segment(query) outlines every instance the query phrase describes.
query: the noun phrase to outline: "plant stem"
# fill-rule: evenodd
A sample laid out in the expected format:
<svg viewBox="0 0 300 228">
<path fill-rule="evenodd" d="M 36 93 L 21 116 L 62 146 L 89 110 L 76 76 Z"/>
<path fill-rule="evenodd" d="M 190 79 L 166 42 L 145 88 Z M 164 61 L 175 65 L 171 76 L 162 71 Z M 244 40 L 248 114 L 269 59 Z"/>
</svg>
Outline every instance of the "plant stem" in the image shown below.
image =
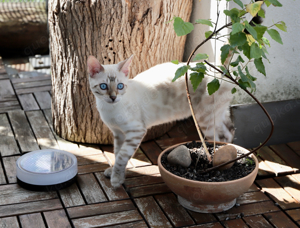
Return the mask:
<svg viewBox="0 0 300 228">
<path fill-rule="evenodd" d="M 222 164 L 209 169 L 207 169 L 203 172 L 200 174 L 203 174 L 218 168 L 222 166 L 224 166 L 228 164 L 236 161 L 247 156 L 248 156 L 258 150 L 265 145 L 272 135 L 274 130 L 274 124 L 272 119 L 271 118 L 271 117 L 267 111 L 254 95 L 247 90 L 242 88 L 248 95 L 252 97 L 255 101 L 262 109 L 268 118 L 271 124 L 271 130 L 269 135 L 262 144 L 253 150 L 237 158 Z M 223 74 L 232 81 L 240 87 L 238 82 L 229 74 L 224 74 L 224 72 L 216 67 L 205 60 L 204 61 L 205 63 L 216 70 L 220 73 Z"/>
<path fill-rule="evenodd" d="M 197 130 L 199 136 L 204 148 L 205 153 L 209 162 L 212 162 L 211 156 L 206 146 L 203 136 L 201 132 L 200 127 L 196 119 L 193 107 L 192 106 L 189 89 L 188 82 L 188 72 L 186 72 L 185 76 L 185 80 L 186 90 L 188 101 L 192 116 Z M 199 48 L 209 40 L 210 40 L 212 36 L 213 36 L 223 29 L 227 27 L 232 25 L 231 21 L 230 23 L 227 24 L 221 27 L 220 29 L 216 30 L 216 26 L 214 32 L 197 46 L 192 52 L 189 57 L 187 63 L 188 66 L 190 62 L 192 57 Z"/>
</svg>

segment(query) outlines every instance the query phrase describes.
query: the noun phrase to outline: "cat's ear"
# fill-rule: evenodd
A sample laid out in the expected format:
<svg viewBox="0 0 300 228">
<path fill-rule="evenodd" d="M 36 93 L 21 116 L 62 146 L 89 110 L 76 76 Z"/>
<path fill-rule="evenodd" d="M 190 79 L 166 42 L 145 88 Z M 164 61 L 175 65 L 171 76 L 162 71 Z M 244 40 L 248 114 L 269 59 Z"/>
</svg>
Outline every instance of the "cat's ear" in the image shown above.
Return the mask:
<svg viewBox="0 0 300 228">
<path fill-rule="evenodd" d="M 131 55 L 129 58 L 119 63 L 118 64 L 118 70 L 124 73 L 126 77 L 127 75 L 128 77 L 129 71 L 129 67 L 132 61 L 134 55 Z"/>
<path fill-rule="evenodd" d="M 103 67 L 99 62 L 94 56 L 89 56 L 87 61 L 88 71 L 90 75 L 91 78 L 95 78 L 95 75 L 102 71 L 104 71 L 104 68 Z"/>
</svg>

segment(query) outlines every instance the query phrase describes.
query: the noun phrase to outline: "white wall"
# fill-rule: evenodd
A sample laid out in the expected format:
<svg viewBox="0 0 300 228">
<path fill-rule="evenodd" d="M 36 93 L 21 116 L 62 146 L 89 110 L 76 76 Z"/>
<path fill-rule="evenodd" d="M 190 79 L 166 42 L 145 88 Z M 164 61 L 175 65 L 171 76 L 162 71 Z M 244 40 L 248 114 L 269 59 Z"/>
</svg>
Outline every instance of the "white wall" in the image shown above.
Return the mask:
<svg viewBox="0 0 300 228">
<path fill-rule="evenodd" d="M 300 0 L 280 0 L 284 7 L 266 7 L 266 17 L 263 24 L 268 26 L 282 20 L 286 23 L 288 32 L 287 33 L 280 30 L 280 32 L 283 42 L 283 46 L 270 38 L 267 33 L 265 36 L 270 40 L 271 45 L 271 49 L 268 50 L 270 63 L 264 61 L 266 69 L 267 77 L 264 76 L 255 70 L 254 65 L 250 66 L 250 71 L 252 75 L 258 78 L 256 82 L 257 88 L 255 95 L 261 102 L 266 102 L 286 100 L 300 98 L 300 17 L 299 13 L 300 5 Z M 214 21 L 216 9 L 216 0 L 202 0 L 203 1 L 194 0 L 194 7 L 191 18 L 191 22 L 195 22 L 196 19 L 205 19 L 210 18 Z M 187 36 L 186 48 L 184 58 L 186 60 L 193 48 L 204 39 L 205 39 L 204 32 L 208 30 L 208 26 L 196 25 L 201 27 L 197 30 Z M 238 91 L 235 95 L 233 102 L 235 104 L 253 103 L 252 99 L 242 91 Z M 215 52 L 219 56 L 219 47 L 214 51 L 214 42 L 210 42 L 201 48 L 200 53 L 208 53 L 210 57 L 210 61 L 214 61 L 213 57 Z M 229 7 L 237 7 L 233 1 Z M 250 1 L 243 0 L 244 4 Z M 221 7 L 225 10 L 225 5 Z"/>
</svg>

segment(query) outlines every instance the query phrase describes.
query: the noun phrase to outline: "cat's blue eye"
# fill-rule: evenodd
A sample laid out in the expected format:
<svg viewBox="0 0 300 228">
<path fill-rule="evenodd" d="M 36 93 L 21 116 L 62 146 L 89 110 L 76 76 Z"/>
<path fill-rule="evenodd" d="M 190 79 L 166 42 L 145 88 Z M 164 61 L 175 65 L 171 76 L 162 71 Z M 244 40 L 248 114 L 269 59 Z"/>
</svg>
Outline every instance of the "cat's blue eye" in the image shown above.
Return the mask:
<svg viewBox="0 0 300 228">
<path fill-rule="evenodd" d="M 102 90 L 106 90 L 107 88 L 107 84 L 103 83 L 101 85 L 100 83 L 100 87 Z"/>
<path fill-rule="evenodd" d="M 124 88 L 124 84 L 123 83 L 120 83 L 117 85 L 117 89 L 122 90 Z"/>
</svg>

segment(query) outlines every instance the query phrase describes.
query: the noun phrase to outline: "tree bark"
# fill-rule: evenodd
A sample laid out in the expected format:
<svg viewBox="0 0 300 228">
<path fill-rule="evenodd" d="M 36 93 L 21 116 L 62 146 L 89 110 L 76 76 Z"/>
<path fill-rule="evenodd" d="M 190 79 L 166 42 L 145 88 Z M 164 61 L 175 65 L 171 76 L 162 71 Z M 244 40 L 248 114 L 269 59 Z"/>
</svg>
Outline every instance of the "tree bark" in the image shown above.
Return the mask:
<svg viewBox="0 0 300 228">
<path fill-rule="evenodd" d="M 51 71 L 53 88 L 52 95 L 52 110 L 54 129 L 59 136 L 68 140 L 85 143 L 93 143 L 110 144 L 114 141 L 112 135 L 107 127 L 102 122 L 95 106 L 95 100 L 89 88 L 86 63 L 88 55 L 93 55 L 103 64 L 112 64 L 124 60 L 134 53 L 134 57 L 131 67 L 130 78 L 154 65 L 175 59 L 182 60 L 186 37 L 177 37 L 173 29 L 173 23 L 166 23 L 176 16 L 180 16 L 187 22 L 190 17 L 193 0 L 150 0 L 144 1 L 136 0 L 52 0 L 49 3 L 49 22 L 51 58 Z M 150 130 L 146 139 L 156 137 L 166 132 L 174 124 L 166 124 Z"/>
</svg>

